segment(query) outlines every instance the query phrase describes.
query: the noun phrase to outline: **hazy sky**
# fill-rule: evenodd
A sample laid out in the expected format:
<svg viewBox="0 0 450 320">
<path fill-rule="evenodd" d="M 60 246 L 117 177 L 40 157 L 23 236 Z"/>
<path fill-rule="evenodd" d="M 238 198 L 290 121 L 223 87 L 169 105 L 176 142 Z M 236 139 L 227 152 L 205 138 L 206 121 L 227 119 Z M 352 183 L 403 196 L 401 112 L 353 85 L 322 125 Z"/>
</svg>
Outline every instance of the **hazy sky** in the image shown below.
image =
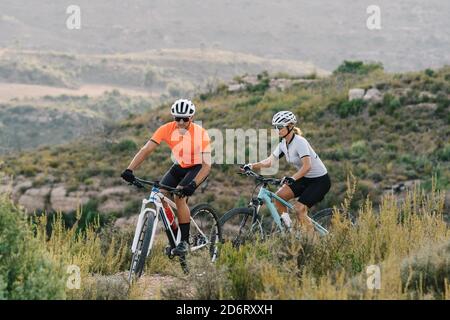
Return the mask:
<svg viewBox="0 0 450 320">
<path fill-rule="evenodd" d="M 207 47 L 255 54 L 266 57 L 295 59 L 313 62 L 320 67 L 332 70 L 345 59 L 380 60 L 388 70 L 414 70 L 450 64 L 450 0 L 399 0 L 393 1 L 381 0 L 317 0 L 313 1 L 291 0 L 193 0 L 72 0 L 68 1 L 42 0 L 38 1 L 12 0 L 0 0 L 0 46 L 75 52 L 100 53 L 130 52 L 161 48 L 190 48 Z M 69 4 L 77 4 L 81 10 L 81 30 L 68 30 L 66 26 L 66 10 Z M 365 24 L 369 16 L 366 11 L 368 5 L 379 5 L 382 30 L 369 30 Z"/>
</svg>

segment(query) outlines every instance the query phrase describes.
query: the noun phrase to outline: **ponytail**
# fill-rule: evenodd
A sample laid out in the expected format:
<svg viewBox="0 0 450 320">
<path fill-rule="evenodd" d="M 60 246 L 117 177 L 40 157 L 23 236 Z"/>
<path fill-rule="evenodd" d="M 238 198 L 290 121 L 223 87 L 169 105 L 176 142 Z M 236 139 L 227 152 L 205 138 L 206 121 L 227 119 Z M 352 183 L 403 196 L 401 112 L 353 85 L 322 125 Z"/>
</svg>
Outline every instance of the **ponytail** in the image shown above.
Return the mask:
<svg viewBox="0 0 450 320">
<path fill-rule="evenodd" d="M 303 134 L 300 128 L 296 127 L 294 127 L 293 130 L 295 134 L 302 136 Z"/>
</svg>

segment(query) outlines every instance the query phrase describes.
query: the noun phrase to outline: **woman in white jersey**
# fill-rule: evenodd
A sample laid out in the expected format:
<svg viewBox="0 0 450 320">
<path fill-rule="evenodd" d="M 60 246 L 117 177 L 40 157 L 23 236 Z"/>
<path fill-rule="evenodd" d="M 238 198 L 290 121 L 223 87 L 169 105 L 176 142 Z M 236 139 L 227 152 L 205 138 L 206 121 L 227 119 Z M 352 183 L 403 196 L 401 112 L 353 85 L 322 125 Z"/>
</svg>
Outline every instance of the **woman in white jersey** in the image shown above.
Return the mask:
<svg viewBox="0 0 450 320">
<path fill-rule="evenodd" d="M 294 205 L 297 216 L 301 224 L 311 229 L 312 225 L 307 216 L 307 210 L 317 203 L 321 201 L 330 189 L 331 185 L 330 179 L 326 168 L 307 140 L 301 134 L 301 130 L 295 127 L 296 121 L 295 115 L 289 111 L 281 111 L 273 115 L 272 124 L 278 132 L 281 139 L 280 143 L 268 158 L 259 162 L 245 165 L 242 169 L 246 170 L 250 169 L 254 170 L 271 166 L 275 160 L 285 157 L 287 161 L 295 166 L 298 171 L 290 177 L 286 175 L 282 180 L 282 187 L 278 190 L 276 194 L 287 201 L 298 196 L 298 202 Z M 281 216 L 287 226 L 290 227 L 291 221 L 287 212 L 287 208 L 277 201 L 274 201 L 279 213 L 283 212 Z"/>
</svg>

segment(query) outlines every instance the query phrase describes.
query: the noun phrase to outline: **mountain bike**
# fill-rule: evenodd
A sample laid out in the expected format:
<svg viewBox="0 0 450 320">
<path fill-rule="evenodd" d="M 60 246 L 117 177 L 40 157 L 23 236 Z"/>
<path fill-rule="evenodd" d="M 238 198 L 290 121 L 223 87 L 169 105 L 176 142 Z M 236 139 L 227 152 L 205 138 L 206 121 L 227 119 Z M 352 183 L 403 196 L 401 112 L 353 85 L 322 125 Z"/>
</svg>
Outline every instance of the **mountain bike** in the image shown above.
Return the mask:
<svg viewBox="0 0 450 320">
<path fill-rule="evenodd" d="M 174 202 L 163 194 L 160 190 L 164 190 L 173 195 L 182 196 L 181 190 L 161 184 L 157 181 L 149 181 L 138 178 L 131 184 L 141 189 L 146 185 L 152 187 L 150 195 L 142 200 L 142 204 L 136 227 L 133 241 L 131 249 L 132 253 L 132 259 L 129 274 L 129 282 L 131 283 L 134 276 L 138 278 L 142 275 L 144 268 L 146 259 L 150 254 L 155 238 L 158 222 L 162 221 L 162 226 L 167 236 L 169 244 L 165 249 L 165 253 L 171 260 L 175 257 L 172 251 L 181 240 L 181 233 L 180 228 L 175 229 L 177 224 L 175 218 L 176 206 Z M 212 261 L 216 260 L 218 253 L 218 245 L 222 240 L 221 235 L 221 231 L 216 212 L 210 205 L 204 203 L 195 205 L 191 210 L 190 225 L 191 225 L 189 243 L 191 252 L 207 248 Z M 189 272 L 187 261 L 185 256 L 180 256 L 180 263 L 182 268 L 185 273 Z"/>
<path fill-rule="evenodd" d="M 273 202 L 274 199 L 280 202 L 290 210 L 294 209 L 293 205 L 283 199 L 268 189 L 268 185 L 280 186 L 282 179 L 271 178 L 267 178 L 251 170 L 244 171 L 237 174 L 253 177 L 256 183 L 249 206 L 231 209 L 223 215 L 219 221 L 222 231 L 222 235 L 223 241 L 231 241 L 234 247 L 238 247 L 246 242 L 256 241 L 258 239 L 264 239 L 267 235 L 275 233 L 284 233 L 288 230 L 280 216 Z M 324 236 L 328 234 L 332 218 L 334 212 L 332 208 L 326 208 L 315 213 L 308 217 L 315 229 L 320 235 Z M 264 219 L 264 215 L 260 213 L 260 208 L 265 204 L 270 213 L 272 219 L 272 223 L 265 223 Z M 257 197 L 253 196 L 258 187 L 260 187 Z M 354 218 L 350 219 L 354 224 Z"/>
</svg>

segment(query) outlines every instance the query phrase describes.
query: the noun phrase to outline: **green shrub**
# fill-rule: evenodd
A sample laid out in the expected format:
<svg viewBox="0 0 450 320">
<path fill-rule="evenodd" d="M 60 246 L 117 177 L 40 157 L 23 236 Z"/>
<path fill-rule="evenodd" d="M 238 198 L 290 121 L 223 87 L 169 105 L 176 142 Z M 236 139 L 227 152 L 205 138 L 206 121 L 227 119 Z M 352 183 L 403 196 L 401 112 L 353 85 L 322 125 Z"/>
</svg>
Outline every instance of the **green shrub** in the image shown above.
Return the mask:
<svg viewBox="0 0 450 320">
<path fill-rule="evenodd" d="M 366 153 L 367 153 L 367 145 L 366 141 L 362 140 L 360 140 L 355 142 L 354 142 L 351 147 L 351 153 L 352 157 L 357 158 L 361 157 L 362 156 Z"/>
<path fill-rule="evenodd" d="M 270 83 L 270 79 L 268 78 L 263 78 L 258 84 L 254 85 L 250 85 L 247 87 L 247 91 L 250 92 L 254 93 L 255 92 L 265 92 L 269 87 Z"/>
<path fill-rule="evenodd" d="M 450 144 L 446 144 L 441 150 L 437 150 L 437 156 L 440 161 L 450 161 Z"/>
<path fill-rule="evenodd" d="M 337 107 L 336 111 L 338 115 L 342 118 L 346 118 L 350 116 L 359 114 L 362 110 L 367 104 L 367 102 L 362 99 L 354 99 L 356 100 L 341 102 Z"/>
<path fill-rule="evenodd" d="M 128 139 L 124 139 L 117 144 L 113 145 L 112 150 L 115 152 L 132 152 L 137 150 L 137 144 L 133 141 Z"/>
<path fill-rule="evenodd" d="M 38 240 L 34 238 L 23 212 L 13 205 L 11 201 L 2 197 L 0 200 L 0 297 L 6 299 L 61 299 L 65 298 L 65 277 L 62 267 L 54 261 L 46 251 L 44 246 Z"/>
<path fill-rule="evenodd" d="M 393 115 L 395 111 L 399 109 L 401 106 L 400 100 L 392 95 L 390 94 L 385 94 L 383 98 L 383 104 L 386 109 L 386 112 L 391 115 Z"/>
<path fill-rule="evenodd" d="M 380 63 L 365 63 L 362 61 L 348 61 L 346 60 L 332 73 L 337 74 L 347 73 L 354 74 L 360 74 L 364 75 L 376 70 L 383 70 L 383 65 Z"/>
<path fill-rule="evenodd" d="M 426 75 L 430 77 L 433 77 L 437 74 L 431 69 L 427 69 L 424 71 Z"/>
</svg>

